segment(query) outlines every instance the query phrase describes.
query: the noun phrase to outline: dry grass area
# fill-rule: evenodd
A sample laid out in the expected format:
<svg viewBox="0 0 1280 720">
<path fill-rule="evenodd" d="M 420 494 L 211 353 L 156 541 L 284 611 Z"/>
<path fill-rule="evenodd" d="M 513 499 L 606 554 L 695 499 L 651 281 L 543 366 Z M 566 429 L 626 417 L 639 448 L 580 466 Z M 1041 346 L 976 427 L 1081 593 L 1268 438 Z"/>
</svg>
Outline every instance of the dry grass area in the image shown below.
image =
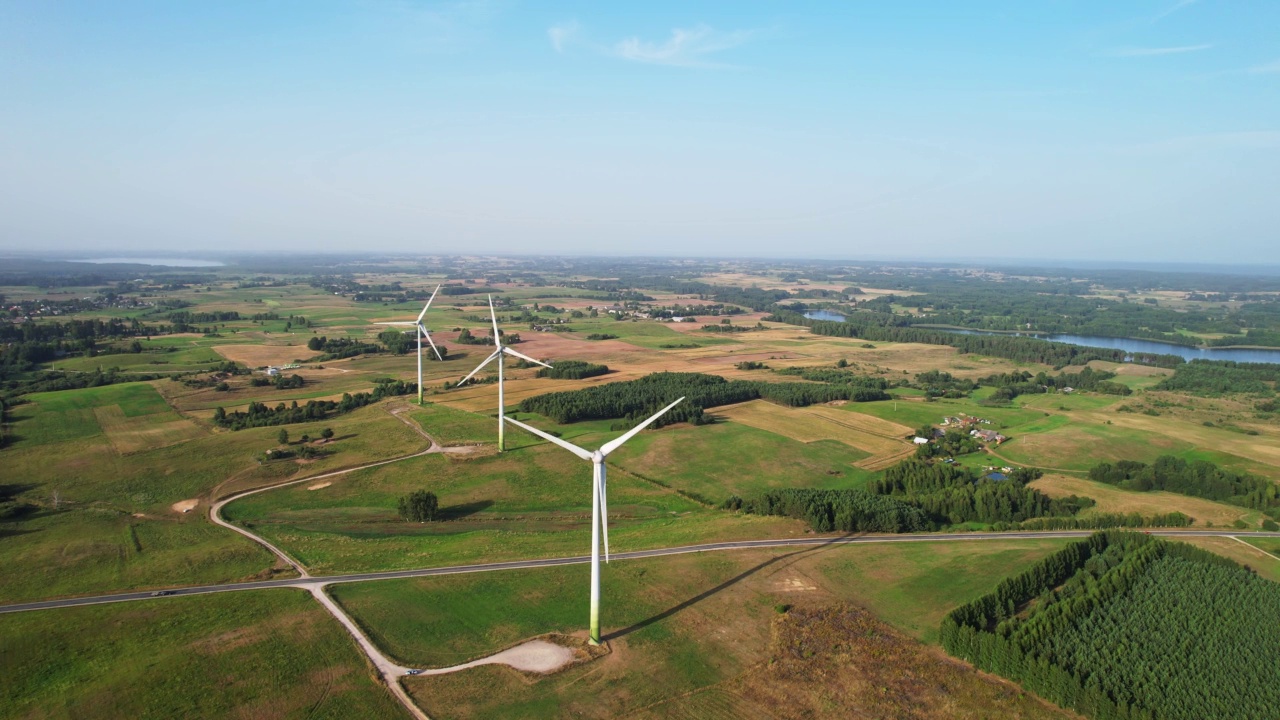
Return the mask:
<svg viewBox="0 0 1280 720">
<path fill-rule="evenodd" d="M 1017 685 L 986 674 L 946 656 L 942 651 L 902 635 L 861 608 L 840 604 L 827 606 L 794 608 L 774 621 L 767 660 L 731 682 L 658 705 L 635 715 L 641 718 L 769 718 L 796 720 L 824 717 L 939 719 L 1071 718 L 1075 716 L 1022 691 Z"/>
<path fill-rule="evenodd" d="M 251 368 L 289 364 L 295 360 L 303 360 L 315 356 L 317 352 L 309 350 L 305 344 L 293 345 L 236 344 L 212 346 L 212 350 L 229 360 L 241 363 Z"/>
<path fill-rule="evenodd" d="M 126 416 L 118 404 L 93 408 L 94 416 L 116 452 L 120 455 L 173 445 L 203 436 L 207 432 L 192 421 L 167 413 L 140 415 L 132 417 Z M 162 422 L 156 421 L 164 418 L 173 418 Z"/>
<path fill-rule="evenodd" d="M 1244 518 L 1252 513 L 1246 509 L 1202 499 L 1166 492 L 1131 492 L 1082 478 L 1058 474 L 1048 474 L 1030 484 L 1051 497 L 1075 495 L 1091 497 L 1097 501 L 1097 506 L 1084 512 L 1084 515 L 1103 513 L 1139 513 L 1145 516 L 1175 512 L 1180 512 L 1195 519 L 1199 527 L 1211 522 L 1215 526 L 1229 526 L 1234 520 Z"/>
</svg>

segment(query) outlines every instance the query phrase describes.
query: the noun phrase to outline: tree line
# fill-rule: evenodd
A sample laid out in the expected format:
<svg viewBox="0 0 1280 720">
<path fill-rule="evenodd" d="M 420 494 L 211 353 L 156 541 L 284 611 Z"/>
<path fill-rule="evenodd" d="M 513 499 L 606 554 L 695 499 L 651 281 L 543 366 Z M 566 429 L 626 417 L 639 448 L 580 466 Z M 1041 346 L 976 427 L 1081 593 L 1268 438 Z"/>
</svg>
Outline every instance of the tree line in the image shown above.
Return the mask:
<svg viewBox="0 0 1280 720">
<path fill-rule="evenodd" d="M 634 380 L 599 385 L 572 391 L 562 391 L 527 398 L 518 405 L 518 411 L 541 414 L 561 424 L 593 419 L 642 419 L 679 397 L 687 397 L 685 401 L 657 421 L 655 427 L 680 422 L 704 423 L 704 409 L 762 398 L 783 405 L 800 407 L 837 400 L 864 401 L 889 399 L 888 395 L 881 390 L 856 384 L 798 383 L 773 383 L 743 380 L 727 380 L 719 376 L 696 373 L 662 372 Z"/>
</svg>

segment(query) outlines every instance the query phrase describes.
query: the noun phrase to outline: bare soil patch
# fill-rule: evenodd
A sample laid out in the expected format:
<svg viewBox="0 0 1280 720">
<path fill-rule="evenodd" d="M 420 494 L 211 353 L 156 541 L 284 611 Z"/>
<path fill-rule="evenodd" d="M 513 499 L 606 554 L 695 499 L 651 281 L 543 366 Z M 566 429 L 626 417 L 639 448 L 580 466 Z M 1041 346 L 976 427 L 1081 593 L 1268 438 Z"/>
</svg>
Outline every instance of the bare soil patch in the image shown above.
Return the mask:
<svg viewBox="0 0 1280 720">
<path fill-rule="evenodd" d="M 171 511 L 178 513 L 187 513 L 196 508 L 199 504 L 199 499 L 187 499 L 174 503 L 171 507 Z"/>
<path fill-rule="evenodd" d="M 1038 699 L 1009 682 L 982 673 L 900 633 L 862 609 L 842 604 L 828 607 L 792 609 L 773 623 L 773 637 L 767 661 L 723 688 L 773 717 L 782 719 L 828 717 L 940 719 L 965 718 L 1071 718 L 1076 716 Z M 676 708 L 668 707 L 652 716 L 681 717 Z"/>
<path fill-rule="evenodd" d="M 313 491 L 321 489 L 326 488 L 332 485 L 332 483 L 327 481 L 325 482 L 319 483 L 308 486 L 307 491 Z"/>
</svg>

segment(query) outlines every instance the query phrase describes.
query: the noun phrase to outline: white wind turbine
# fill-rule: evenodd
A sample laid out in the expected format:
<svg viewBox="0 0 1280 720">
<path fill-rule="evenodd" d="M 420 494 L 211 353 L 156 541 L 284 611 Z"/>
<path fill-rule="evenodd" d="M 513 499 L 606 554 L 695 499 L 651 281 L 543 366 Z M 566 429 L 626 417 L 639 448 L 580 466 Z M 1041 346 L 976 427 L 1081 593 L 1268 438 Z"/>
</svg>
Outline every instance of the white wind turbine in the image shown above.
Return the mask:
<svg viewBox="0 0 1280 720">
<path fill-rule="evenodd" d="M 686 398 L 681 397 L 623 435 L 605 444 L 598 450 L 591 452 L 509 417 L 506 420 L 593 463 L 592 511 L 592 544 L 590 582 L 590 612 L 589 637 L 591 644 L 599 645 L 600 641 L 599 608 L 600 600 L 600 573 L 599 554 L 601 537 L 603 533 L 606 564 L 609 558 L 607 520 L 606 481 L 605 457 Z"/>
<path fill-rule="evenodd" d="M 425 315 L 441 286 L 438 285 L 415 321 L 378 322 L 374 324 L 390 326 L 414 326 L 418 345 L 417 360 L 418 402 L 422 404 L 424 391 L 422 371 L 422 341 L 424 336 L 439 360 L 444 360 L 431 338 L 422 321 Z"/>
<path fill-rule="evenodd" d="M 469 374 L 458 383 L 458 387 L 469 380 L 480 370 L 496 358 L 498 362 L 498 446 L 499 453 L 505 451 L 505 427 L 503 423 L 505 409 L 504 402 L 504 364 L 503 355 L 510 355 L 549 368 L 553 366 L 522 354 L 502 344 L 491 295 L 488 297 L 492 320 L 495 351 L 489 356 Z"/>
</svg>

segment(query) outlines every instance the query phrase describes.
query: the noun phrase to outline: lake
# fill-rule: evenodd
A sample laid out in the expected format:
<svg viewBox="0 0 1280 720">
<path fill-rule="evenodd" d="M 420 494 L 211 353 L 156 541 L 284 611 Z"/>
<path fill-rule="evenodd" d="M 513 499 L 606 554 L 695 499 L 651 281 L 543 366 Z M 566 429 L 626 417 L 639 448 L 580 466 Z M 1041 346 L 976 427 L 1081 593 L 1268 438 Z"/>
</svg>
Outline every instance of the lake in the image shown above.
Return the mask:
<svg viewBox="0 0 1280 720">
<path fill-rule="evenodd" d="M 1003 333 L 979 330 L 932 328 L 937 330 L 959 334 L 982 335 L 1012 335 L 1034 337 L 1054 342 L 1091 347 L 1123 350 L 1132 353 L 1146 353 L 1176 355 L 1188 360 L 1200 359 L 1213 360 L 1224 360 L 1247 363 L 1280 363 L 1280 350 L 1231 348 L 1204 348 L 1190 347 L 1139 339 L 1084 336 L 1070 334 L 1044 335 L 1017 333 Z M 818 320 L 844 321 L 844 315 L 829 311 L 819 310 L 805 313 L 805 317 Z"/>
</svg>

